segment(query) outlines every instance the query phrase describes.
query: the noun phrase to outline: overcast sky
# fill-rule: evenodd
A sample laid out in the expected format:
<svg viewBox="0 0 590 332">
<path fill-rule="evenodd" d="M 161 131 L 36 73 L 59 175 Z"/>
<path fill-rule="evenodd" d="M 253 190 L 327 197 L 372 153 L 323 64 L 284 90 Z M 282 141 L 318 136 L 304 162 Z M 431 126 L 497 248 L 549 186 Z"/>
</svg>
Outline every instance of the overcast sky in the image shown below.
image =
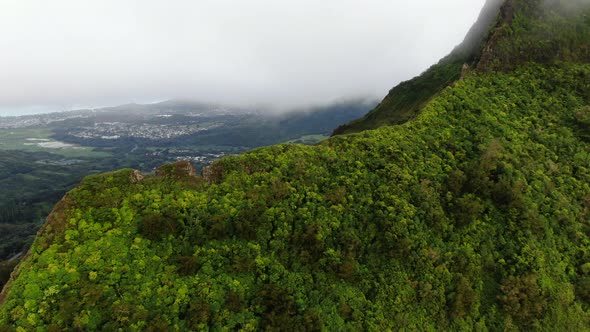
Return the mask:
<svg viewBox="0 0 590 332">
<path fill-rule="evenodd" d="M 362 96 L 383 97 L 391 87 L 418 74 L 449 52 L 461 41 L 483 7 L 483 0 L 180 0 L 0 0 L 0 115 L 37 111 L 60 110 L 137 102 L 144 103 L 176 98 L 244 105 L 270 105 L 286 108 Z"/>
</svg>

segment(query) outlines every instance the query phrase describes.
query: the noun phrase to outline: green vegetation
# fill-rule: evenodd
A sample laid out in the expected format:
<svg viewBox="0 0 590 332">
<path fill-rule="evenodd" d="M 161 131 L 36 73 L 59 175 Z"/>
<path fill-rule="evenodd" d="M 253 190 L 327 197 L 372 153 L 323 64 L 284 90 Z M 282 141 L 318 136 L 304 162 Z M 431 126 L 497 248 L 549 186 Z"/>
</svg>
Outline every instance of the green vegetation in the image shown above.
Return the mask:
<svg viewBox="0 0 590 332">
<path fill-rule="evenodd" d="M 509 0 L 504 7 L 503 13 L 496 28 L 490 36 L 486 48 L 483 52 L 478 66 L 487 70 L 511 70 L 521 64 L 533 61 L 539 63 L 553 63 L 557 61 L 580 62 L 587 62 L 590 58 L 590 46 L 588 39 L 590 35 L 590 7 L 586 1 L 558 0 Z"/>
<path fill-rule="evenodd" d="M 94 157 L 98 158 L 107 157 L 111 154 L 103 152 L 98 152 L 89 147 L 78 146 L 57 142 L 50 137 L 54 134 L 50 128 L 19 128 L 17 129 L 0 129 L 0 150 L 14 150 L 32 152 L 48 152 L 71 158 L 82 157 Z"/>
<path fill-rule="evenodd" d="M 134 154 L 116 155 L 110 158 L 95 157 L 89 156 L 70 158 L 58 154 L 45 152 L 32 152 L 12 150 L 5 151 L 0 148 L 0 266 L 11 266 L 7 260 L 26 251 L 32 243 L 36 234 L 54 205 L 63 197 L 66 192 L 78 184 L 85 175 L 100 173 L 124 167 L 133 167 L 150 170 L 154 167 L 167 161 L 166 156 L 147 158 L 141 150 Z M 4 285 L 8 275 L 0 273 L 0 287 Z"/>
<path fill-rule="evenodd" d="M 588 7 L 570 8 L 564 1 L 506 0 L 491 33 L 483 34 L 486 47 L 477 47 L 477 70 L 463 71 L 463 78 L 443 87 L 455 71 L 438 66 L 423 79 L 397 89 L 413 96 L 397 96 L 403 105 L 420 105 L 410 122 L 331 138 L 315 146 L 282 144 L 219 160 L 197 177 L 187 163 L 166 165 L 147 178 L 130 169 L 88 177 L 57 204 L 31 249 L 0 296 L 0 330 L 146 330 L 204 330 L 385 331 L 389 330 L 494 331 L 590 331 L 590 60 L 580 47 L 590 43 Z M 530 45 L 543 29 L 548 32 L 538 45 Z"/>
<path fill-rule="evenodd" d="M 443 89 L 460 78 L 461 69 L 465 59 L 453 55 L 444 59 L 438 64 L 430 68 L 421 75 L 409 81 L 403 82 L 391 90 L 387 97 L 373 110 L 364 117 L 339 127 L 334 132 L 335 135 L 357 132 L 365 130 L 378 128 L 383 126 L 401 124 L 413 119 L 426 103 Z"/>
<path fill-rule="evenodd" d="M 448 88 L 429 104 L 414 122 L 348 136 L 337 136 L 315 147 L 287 144 L 262 149 L 217 161 L 202 177 L 162 177 L 134 178 L 131 170 L 88 177 L 59 204 L 32 249 L 32 255 L 17 268 L 18 278 L 10 284 L 0 314 L 0 319 L 5 325 L 25 328 L 127 330 L 198 329 L 381 330 L 393 329 L 458 330 L 582 330 L 590 328 L 589 229 L 590 193 L 590 146 L 582 137 L 577 114 L 590 104 L 590 65 L 559 64 L 554 66 L 526 65 L 511 73 L 474 74 Z"/>
</svg>

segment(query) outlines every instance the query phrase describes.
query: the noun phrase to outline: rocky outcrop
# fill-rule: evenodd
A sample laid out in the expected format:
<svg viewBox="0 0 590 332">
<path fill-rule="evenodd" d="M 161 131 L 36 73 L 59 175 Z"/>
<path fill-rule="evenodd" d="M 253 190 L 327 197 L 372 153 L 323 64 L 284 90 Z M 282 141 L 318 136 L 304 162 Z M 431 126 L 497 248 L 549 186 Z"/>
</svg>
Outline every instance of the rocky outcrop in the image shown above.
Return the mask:
<svg viewBox="0 0 590 332">
<path fill-rule="evenodd" d="M 481 49 L 482 44 L 489 32 L 491 27 L 495 24 L 502 6 L 505 2 L 505 0 L 487 0 L 475 24 L 471 28 L 464 39 L 462 43 L 453 50 L 453 54 L 461 54 L 466 57 L 466 61 L 473 57 L 477 57 Z"/>
<path fill-rule="evenodd" d="M 506 0 L 500 8 L 500 12 L 498 20 L 496 24 L 492 29 L 488 38 L 482 50 L 477 67 L 478 70 L 484 70 L 489 67 L 490 64 L 495 57 L 495 48 L 498 42 L 503 36 L 503 29 L 512 22 L 515 12 L 515 5 L 514 0 Z"/>
<path fill-rule="evenodd" d="M 174 163 L 165 165 L 157 168 L 155 172 L 156 176 L 165 177 L 175 178 L 192 177 L 196 176 L 196 171 L 193 165 L 188 161 L 179 161 Z"/>
<path fill-rule="evenodd" d="M 466 75 L 470 72 L 470 66 L 466 63 L 464 64 L 463 65 L 461 71 L 460 80 L 463 80 Z"/>
<path fill-rule="evenodd" d="M 202 172 L 202 176 L 204 180 L 208 183 L 212 184 L 221 182 L 221 180 L 223 176 L 223 169 L 221 165 L 217 163 L 215 163 L 211 165 L 203 168 Z"/>
<path fill-rule="evenodd" d="M 136 184 L 134 183 L 138 183 L 144 180 L 144 175 L 140 172 L 138 170 L 134 170 L 131 175 L 131 183 Z"/>
</svg>

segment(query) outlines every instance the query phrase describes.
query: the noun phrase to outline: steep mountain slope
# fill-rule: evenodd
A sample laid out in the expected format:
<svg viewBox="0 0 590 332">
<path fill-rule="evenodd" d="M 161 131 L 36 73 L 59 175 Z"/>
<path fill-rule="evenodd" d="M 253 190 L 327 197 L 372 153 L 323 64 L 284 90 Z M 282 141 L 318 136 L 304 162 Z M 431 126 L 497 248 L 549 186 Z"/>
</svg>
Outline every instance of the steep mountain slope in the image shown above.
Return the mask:
<svg viewBox="0 0 590 332">
<path fill-rule="evenodd" d="M 549 45 L 559 45 L 560 50 L 550 56 L 521 59 L 522 53 L 500 45 L 519 45 L 511 35 L 499 35 L 484 47 L 493 57 L 480 71 L 472 71 L 431 99 L 412 122 L 351 135 L 339 135 L 316 146 L 280 145 L 217 161 L 198 178 L 185 163 L 163 166 L 156 176 L 146 177 L 131 169 L 87 178 L 57 205 L 28 255 L 1 294 L 0 325 L 3 329 L 170 330 L 456 330 L 571 330 L 590 330 L 590 63 L 578 46 L 590 42 L 589 3 L 570 11 L 566 5 L 528 0 L 508 0 L 503 8 L 513 4 L 515 19 L 505 22 L 506 29 L 527 20 L 545 22 L 544 31 L 560 31 L 576 21 L 582 34 L 575 43 L 562 40 L 564 33 L 549 34 Z"/>
<path fill-rule="evenodd" d="M 479 71 L 494 70 L 512 70 L 520 64 L 532 61 L 540 63 L 550 63 L 557 61 L 586 62 L 590 61 L 590 46 L 587 41 L 590 31 L 588 23 L 589 17 L 582 9 L 588 4 L 588 0 L 529 0 L 525 1 L 513 0 L 488 0 L 485 5 L 476 24 L 472 28 L 462 44 L 455 48 L 453 52 L 421 75 L 397 86 L 391 90 L 386 98 L 372 111 L 362 118 L 341 126 L 334 131 L 334 135 L 357 132 L 382 126 L 403 123 L 415 117 L 427 103 L 443 89 L 458 80 L 469 71 L 475 69 Z"/>
<path fill-rule="evenodd" d="M 433 97 L 443 89 L 459 79 L 464 66 L 472 66 L 477 63 L 483 43 L 490 33 L 490 28 L 496 21 L 503 0 L 487 0 L 476 23 L 472 27 L 462 43 L 458 46 L 447 56 L 420 75 L 410 80 L 404 82 L 393 88 L 382 102 L 372 111 L 363 117 L 346 124 L 342 125 L 334 130 L 333 135 L 337 135 L 362 131 L 388 125 L 401 124 L 415 117 L 422 107 Z"/>
</svg>

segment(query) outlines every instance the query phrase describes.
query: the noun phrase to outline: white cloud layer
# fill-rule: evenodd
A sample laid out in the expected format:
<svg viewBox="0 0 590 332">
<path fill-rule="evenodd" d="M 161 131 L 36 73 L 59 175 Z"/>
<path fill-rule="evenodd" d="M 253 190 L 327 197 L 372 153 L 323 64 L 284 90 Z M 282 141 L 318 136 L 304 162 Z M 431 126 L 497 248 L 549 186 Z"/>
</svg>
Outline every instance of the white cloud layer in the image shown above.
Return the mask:
<svg viewBox="0 0 590 332">
<path fill-rule="evenodd" d="M 415 76 L 449 52 L 459 43 L 476 19 L 485 0 L 271 0 L 0 0 L 0 114 L 38 107 L 57 110 L 86 106 L 96 106 L 179 98 L 247 105 L 263 104 L 284 107 L 300 106 L 343 98 L 362 96 L 381 97 L 398 82 Z"/>
</svg>

